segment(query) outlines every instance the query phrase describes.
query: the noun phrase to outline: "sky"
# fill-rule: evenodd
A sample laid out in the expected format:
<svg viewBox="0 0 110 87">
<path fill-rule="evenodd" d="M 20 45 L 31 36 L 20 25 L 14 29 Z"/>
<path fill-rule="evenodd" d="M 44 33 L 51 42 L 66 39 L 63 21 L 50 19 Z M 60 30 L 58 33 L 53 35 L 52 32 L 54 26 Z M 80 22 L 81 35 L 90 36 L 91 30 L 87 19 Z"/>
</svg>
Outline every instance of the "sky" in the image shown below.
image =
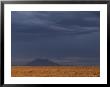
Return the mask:
<svg viewBox="0 0 110 87">
<path fill-rule="evenodd" d="M 62 65 L 99 65 L 100 63 L 100 12 L 98 11 L 12 11 L 11 14 L 11 51 L 12 65 L 16 64 L 18 65 L 27 64 L 32 61 L 39 59 L 47 59 Z"/>
</svg>

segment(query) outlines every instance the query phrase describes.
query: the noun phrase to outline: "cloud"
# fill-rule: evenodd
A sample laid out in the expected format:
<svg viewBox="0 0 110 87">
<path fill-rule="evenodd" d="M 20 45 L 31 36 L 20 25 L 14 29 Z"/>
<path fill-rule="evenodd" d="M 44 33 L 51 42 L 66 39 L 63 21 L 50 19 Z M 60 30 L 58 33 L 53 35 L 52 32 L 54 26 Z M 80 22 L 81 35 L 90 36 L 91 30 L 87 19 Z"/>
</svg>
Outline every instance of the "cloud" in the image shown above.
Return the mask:
<svg viewBox="0 0 110 87">
<path fill-rule="evenodd" d="M 100 52 L 100 12 L 90 11 L 84 12 L 80 11 L 82 12 L 76 11 L 78 12 L 72 11 L 65 12 L 63 11 L 59 11 L 61 12 L 56 11 L 52 12 L 54 11 L 47 12 L 49 11 L 27 11 L 12 11 L 11 16 L 11 31 L 12 37 L 11 35 L 12 45 L 12 56 L 13 60 L 16 64 L 17 61 L 24 63 L 26 59 L 30 61 L 32 57 L 33 60 L 37 58 L 41 58 L 43 57 L 51 59 L 51 57 L 54 61 L 54 57 L 61 58 L 68 58 L 70 55 L 73 59 L 65 60 L 67 59 L 61 59 L 62 63 L 63 61 L 68 62 L 72 60 L 71 64 L 72 63 L 74 63 L 74 59 L 78 64 L 78 61 L 83 63 L 83 61 L 85 62 L 86 60 L 90 62 L 91 58 L 93 58 L 93 60 L 91 64 L 94 64 L 94 61 L 98 59 L 99 62 Z M 76 56 L 80 57 L 76 59 L 75 56 L 78 57 Z M 82 61 L 81 57 L 85 59 Z M 58 60 L 57 58 L 56 61 Z"/>
<path fill-rule="evenodd" d="M 79 34 L 84 33 L 84 34 L 89 31 L 89 33 L 95 31 L 93 32 L 98 31 L 99 31 L 99 17 L 98 17 L 92 14 L 95 12 L 12 12 L 12 26 L 13 32 L 20 33 L 38 33 L 45 36 L 46 35 L 48 34 L 53 35 L 51 34 L 56 35 L 56 34 L 59 35 L 69 34 L 69 32 L 74 34 L 75 33 Z M 96 12 L 94 13 L 98 13 L 100 12 Z"/>
</svg>

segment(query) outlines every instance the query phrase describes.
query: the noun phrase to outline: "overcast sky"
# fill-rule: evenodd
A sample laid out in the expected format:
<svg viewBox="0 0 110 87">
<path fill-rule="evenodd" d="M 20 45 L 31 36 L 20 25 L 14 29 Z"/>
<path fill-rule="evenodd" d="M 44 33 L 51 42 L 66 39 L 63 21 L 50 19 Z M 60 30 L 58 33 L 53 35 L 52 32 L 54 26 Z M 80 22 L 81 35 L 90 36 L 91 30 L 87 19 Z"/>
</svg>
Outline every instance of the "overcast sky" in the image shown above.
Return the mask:
<svg viewBox="0 0 110 87">
<path fill-rule="evenodd" d="M 81 11 L 83 12 L 77 11 L 44 11 L 39 12 L 37 11 L 12 11 L 11 14 L 11 31 L 12 37 L 11 35 L 12 40 L 11 45 L 12 43 L 12 64 L 25 64 L 33 60 L 40 59 L 48 59 L 55 62 L 62 64 L 71 65 L 99 65 L 100 57 L 100 12 L 92 11 L 86 11 L 88 12 Z"/>
</svg>

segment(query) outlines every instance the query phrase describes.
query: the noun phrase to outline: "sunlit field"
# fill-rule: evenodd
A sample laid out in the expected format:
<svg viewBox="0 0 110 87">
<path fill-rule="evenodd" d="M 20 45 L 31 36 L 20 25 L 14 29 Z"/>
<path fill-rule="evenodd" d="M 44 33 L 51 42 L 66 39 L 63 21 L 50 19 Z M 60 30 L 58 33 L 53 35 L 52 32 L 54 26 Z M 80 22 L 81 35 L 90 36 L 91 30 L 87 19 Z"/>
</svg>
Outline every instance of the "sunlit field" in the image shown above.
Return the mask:
<svg viewBox="0 0 110 87">
<path fill-rule="evenodd" d="M 12 73 L 11 71 L 12 77 L 99 77 L 100 75 L 100 68 L 97 66 L 12 66 Z"/>
</svg>

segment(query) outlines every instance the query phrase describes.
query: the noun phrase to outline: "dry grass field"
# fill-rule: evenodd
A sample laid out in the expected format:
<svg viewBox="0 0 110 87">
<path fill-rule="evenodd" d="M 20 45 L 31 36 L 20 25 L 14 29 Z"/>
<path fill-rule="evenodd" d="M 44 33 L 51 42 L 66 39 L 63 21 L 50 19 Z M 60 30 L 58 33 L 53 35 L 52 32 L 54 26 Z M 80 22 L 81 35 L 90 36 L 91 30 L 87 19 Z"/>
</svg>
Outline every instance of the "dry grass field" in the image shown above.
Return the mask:
<svg viewBox="0 0 110 87">
<path fill-rule="evenodd" d="M 99 77 L 100 75 L 100 68 L 97 66 L 12 66 L 12 73 L 11 71 L 12 77 Z"/>
</svg>

